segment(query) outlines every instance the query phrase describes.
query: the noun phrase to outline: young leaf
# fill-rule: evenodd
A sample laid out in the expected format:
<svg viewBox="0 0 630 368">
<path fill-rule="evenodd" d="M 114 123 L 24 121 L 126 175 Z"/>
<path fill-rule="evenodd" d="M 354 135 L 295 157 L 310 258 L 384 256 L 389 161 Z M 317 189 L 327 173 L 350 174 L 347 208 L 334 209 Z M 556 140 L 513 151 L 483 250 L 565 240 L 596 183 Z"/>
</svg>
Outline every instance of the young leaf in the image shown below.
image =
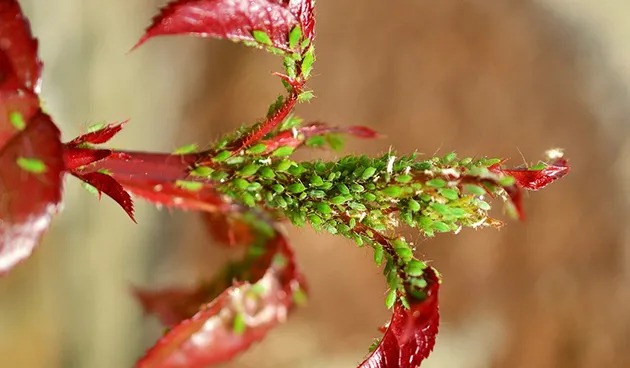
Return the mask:
<svg viewBox="0 0 630 368">
<path fill-rule="evenodd" d="M 48 227 L 53 215 L 57 212 L 61 199 L 61 185 L 64 168 L 62 144 L 59 140 L 60 132 L 47 115 L 40 113 L 28 122 L 25 129 L 21 131 L 2 147 L 0 147 L 0 275 L 6 273 L 15 265 L 29 256 L 38 243 L 41 236 Z M 27 161 L 21 160 L 26 157 Z"/>
<path fill-rule="evenodd" d="M 78 137 L 67 143 L 68 146 L 78 146 L 85 143 L 92 144 L 102 144 L 107 142 L 120 132 L 127 121 L 124 121 L 118 124 L 108 124 L 99 129 L 82 135 Z"/>
<path fill-rule="evenodd" d="M 429 277 L 430 283 L 425 289 L 426 298 L 422 300 L 409 299 L 409 309 L 405 308 L 402 302 L 398 301 L 395 305 L 392 318 L 387 327 L 383 337 L 378 345 L 370 354 L 367 359 L 360 364 L 357 368 L 417 368 L 422 361 L 428 357 L 433 348 L 438 330 L 439 319 L 438 306 L 438 295 L 439 284 L 437 276 L 432 268 L 427 268 L 424 273 Z"/>
<path fill-rule="evenodd" d="M 182 367 L 193 368 L 200 368 L 227 361 L 264 337 L 271 328 L 285 320 L 287 314 L 291 311 L 303 294 L 304 287 L 293 258 L 293 253 L 285 239 L 278 234 L 267 243 L 267 252 L 264 256 L 266 269 L 258 279 L 237 282 L 222 293 L 193 316 L 176 325 L 157 342 L 137 364 L 138 368 Z M 292 297 L 297 293 L 300 298 Z"/>
<path fill-rule="evenodd" d="M 133 202 L 129 194 L 112 176 L 98 172 L 91 172 L 84 174 L 73 174 L 79 179 L 95 188 L 98 192 L 100 200 L 101 196 L 101 193 L 104 193 L 118 203 L 121 207 L 134 222 L 136 222 L 134 218 L 134 209 Z"/>
<path fill-rule="evenodd" d="M 568 174 L 570 168 L 566 159 L 560 158 L 550 164 L 539 170 L 525 169 L 506 169 L 496 168 L 497 171 L 515 178 L 517 185 L 529 190 L 537 190 L 542 189 L 556 180 L 563 177 Z"/>
<path fill-rule="evenodd" d="M 296 26 L 300 24 L 302 14 L 295 13 L 291 11 L 302 11 L 302 5 L 294 9 L 290 5 L 296 1 L 250 0 L 178 0 L 170 3 L 162 9 L 160 14 L 154 18 L 152 24 L 134 48 L 138 47 L 149 39 L 157 36 L 189 34 L 206 37 L 216 37 L 235 41 L 258 42 L 269 45 L 281 50 L 289 51 L 288 43 L 290 31 Z M 309 26 L 312 31 L 312 26 L 309 22 Z"/>
</svg>

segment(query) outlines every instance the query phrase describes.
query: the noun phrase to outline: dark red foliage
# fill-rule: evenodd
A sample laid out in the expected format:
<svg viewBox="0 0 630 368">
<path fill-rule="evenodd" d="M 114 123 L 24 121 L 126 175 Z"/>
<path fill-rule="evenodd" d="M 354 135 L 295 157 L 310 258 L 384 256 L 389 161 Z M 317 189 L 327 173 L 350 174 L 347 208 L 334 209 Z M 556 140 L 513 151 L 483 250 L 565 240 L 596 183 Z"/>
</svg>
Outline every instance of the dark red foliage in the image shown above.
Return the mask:
<svg viewBox="0 0 630 368">
<path fill-rule="evenodd" d="M 97 189 L 100 198 L 102 193 L 104 193 L 118 203 L 134 222 L 136 222 L 134 218 L 134 211 L 133 202 L 128 192 L 111 176 L 100 172 L 92 172 L 84 174 L 73 174 L 81 180 Z"/>
<path fill-rule="evenodd" d="M 439 324 L 438 299 L 438 293 L 439 285 L 438 278 L 432 268 L 428 268 L 426 277 L 430 283 L 427 288 L 426 299 L 422 300 L 410 301 L 410 309 L 406 309 L 399 301 L 395 306 L 392 318 L 380 343 L 364 362 L 360 364 L 358 368 L 417 368 L 422 361 L 428 357 L 434 346 Z"/>
<path fill-rule="evenodd" d="M 502 169 L 498 168 L 497 170 L 507 175 L 509 175 L 515 178 L 518 185 L 529 190 L 538 190 L 543 188 L 568 174 L 570 168 L 566 159 L 560 158 L 548 164 L 542 170 L 522 169 Z"/>
<path fill-rule="evenodd" d="M 185 289 L 175 288 L 157 291 L 153 291 L 138 289 L 134 289 L 134 294 L 144 310 L 147 314 L 155 314 L 163 325 L 171 327 L 196 314 L 204 304 L 208 302 L 211 298 L 208 291 L 203 287 Z"/>
<path fill-rule="evenodd" d="M 75 171 L 89 165 L 105 159 L 112 155 L 112 151 L 105 149 L 93 149 L 75 148 L 66 144 L 64 147 L 64 158 L 66 169 L 70 171 Z"/>
<path fill-rule="evenodd" d="M 313 15 L 313 5 L 311 1 L 281 0 L 180 0 L 169 3 L 153 21 L 152 25 L 148 28 L 145 34 L 134 48 L 136 48 L 151 38 L 166 35 L 192 34 L 206 37 L 210 36 L 238 41 L 246 41 L 255 42 L 252 31 L 263 31 L 268 35 L 272 46 L 288 51 L 288 34 L 294 26 L 304 24 L 308 36 L 313 37 L 314 20 Z"/>
<path fill-rule="evenodd" d="M 48 227 L 54 213 L 56 213 L 61 200 L 62 178 L 64 169 L 63 152 L 59 131 L 50 118 L 39 109 L 39 102 L 36 94 L 41 74 L 41 63 L 37 57 L 37 41 L 31 36 L 30 27 L 23 15 L 17 0 L 0 0 L 0 274 L 4 274 L 21 261 L 28 257 L 38 243 L 41 236 Z"/>
<path fill-rule="evenodd" d="M 229 144 L 228 149 L 238 152 L 251 146 L 259 141 L 265 136 L 271 132 L 286 118 L 295 106 L 297 102 L 297 96 L 294 94 L 288 98 L 278 110 L 249 134 Z"/>
<path fill-rule="evenodd" d="M 251 226 L 237 217 L 225 213 L 213 212 L 204 212 L 202 215 L 207 228 L 209 232 L 219 243 L 230 247 L 240 245 L 246 245 L 251 244 L 254 240 L 254 235 Z"/>
<path fill-rule="evenodd" d="M 22 13 L 18 2 L 14 0 L 0 0 L 0 54 L 5 54 L 10 62 L 14 73 L 21 84 L 27 89 L 37 93 L 39 88 L 39 83 L 41 75 L 42 64 L 37 55 L 38 41 L 32 37 L 29 23 Z M 0 68 L 0 82 L 6 74 L 5 67 Z"/>
<path fill-rule="evenodd" d="M 249 281 L 237 281 L 210 303 L 202 307 L 198 313 L 178 324 L 166 333 L 158 342 L 137 364 L 137 368 L 173 368 L 178 367 L 199 368 L 228 361 L 255 342 L 259 341 L 276 325 L 284 321 L 291 310 L 302 295 L 304 288 L 302 278 L 296 268 L 293 253 L 285 239 L 280 234 L 268 241 L 266 253 L 261 260 L 266 267 L 260 274 L 252 276 Z M 159 306 L 163 317 L 170 314 L 164 312 L 164 304 L 154 302 L 153 307 Z"/>
<path fill-rule="evenodd" d="M 62 145 L 59 139 L 60 132 L 47 115 L 40 112 L 30 120 L 24 129 L 10 139 L 0 150 L 0 274 L 7 272 L 15 265 L 29 256 L 50 223 L 53 215 L 57 212 L 61 199 L 62 179 L 64 168 Z M 29 170 L 29 162 L 33 165 Z"/>
<path fill-rule="evenodd" d="M 108 124 L 102 128 L 92 132 L 84 134 L 67 143 L 68 146 L 77 146 L 85 143 L 94 144 L 102 144 L 107 142 L 120 132 L 127 121 L 125 121 L 118 124 Z"/>
<path fill-rule="evenodd" d="M 314 15 L 315 0 L 280 0 L 280 3 L 287 4 L 288 8 L 293 15 L 297 18 L 300 24 L 303 33 L 306 38 L 312 41 L 314 40 L 315 34 L 314 30 L 315 28 L 315 13 Z"/>
</svg>

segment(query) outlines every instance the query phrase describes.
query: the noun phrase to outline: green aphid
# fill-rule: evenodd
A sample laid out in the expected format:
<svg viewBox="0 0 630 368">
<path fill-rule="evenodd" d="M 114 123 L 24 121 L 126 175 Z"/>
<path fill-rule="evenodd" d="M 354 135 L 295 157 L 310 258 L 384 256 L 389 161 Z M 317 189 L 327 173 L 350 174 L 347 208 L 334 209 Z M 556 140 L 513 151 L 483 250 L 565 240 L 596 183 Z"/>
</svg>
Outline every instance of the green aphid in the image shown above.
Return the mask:
<svg viewBox="0 0 630 368">
<path fill-rule="evenodd" d="M 324 191 L 320 190 L 312 190 L 308 192 L 308 196 L 315 199 L 320 199 L 326 197 L 326 193 Z"/>
<path fill-rule="evenodd" d="M 308 216 L 308 219 L 311 224 L 315 226 L 319 226 L 323 222 L 322 218 L 317 215 L 313 214 L 312 214 Z"/>
<path fill-rule="evenodd" d="M 330 214 L 332 211 L 331 206 L 326 203 L 322 202 L 317 202 L 315 205 L 315 209 L 316 207 L 317 211 L 323 214 Z"/>
<path fill-rule="evenodd" d="M 397 186 L 388 186 L 381 191 L 385 196 L 392 197 L 398 197 L 403 194 L 403 190 L 401 187 Z"/>
<path fill-rule="evenodd" d="M 41 160 L 33 158 L 18 157 L 16 161 L 17 165 L 23 170 L 32 173 L 36 174 L 40 174 L 45 173 L 48 169 L 45 163 Z"/>
<path fill-rule="evenodd" d="M 319 147 L 323 146 L 326 142 L 326 139 L 322 136 L 312 136 L 307 139 L 305 143 L 308 147 Z"/>
<path fill-rule="evenodd" d="M 403 174 L 403 175 L 396 176 L 394 180 L 400 183 L 407 183 L 411 181 L 412 180 L 412 176 L 407 174 Z"/>
<path fill-rule="evenodd" d="M 191 153 L 195 152 L 198 148 L 197 144 L 193 143 L 191 144 L 186 145 L 176 148 L 173 152 L 173 154 L 178 155 L 188 154 Z"/>
<path fill-rule="evenodd" d="M 447 183 L 446 182 L 445 180 L 438 178 L 434 178 L 436 179 L 432 179 L 426 182 L 426 185 L 432 187 L 437 188 L 441 188 L 445 187 Z"/>
<path fill-rule="evenodd" d="M 313 92 L 311 91 L 306 91 L 299 93 L 297 97 L 298 101 L 299 102 L 301 103 L 310 101 L 314 96 Z"/>
<path fill-rule="evenodd" d="M 377 266 L 381 266 L 384 256 L 384 249 L 382 245 L 378 244 L 374 246 L 374 262 L 375 262 Z"/>
<path fill-rule="evenodd" d="M 456 200 L 459 198 L 459 194 L 455 189 L 451 188 L 440 188 L 439 190 L 439 194 L 443 196 L 445 198 L 452 201 Z"/>
<path fill-rule="evenodd" d="M 367 192 L 362 194 L 363 199 L 365 199 L 367 201 L 371 202 L 375 201 L 377 197 L 372 193 Z"/>
<path fill-rule="evenodd" d="M 251 193 L 245 192 L 241 194 L 241 201 L 246 205 L 250 207 L 254 207 L 256 205 L 256 201 L 254 196 Z"/>
<path fill-rule="evenodd" d="M 351 202 L 347 205 L 354 210 L 359 211 L 366 211 L 367 209 L 365 205 L 361 203 L 357 202 Z"/>
<path fill-rule="evenodd" d="M 261 178 L 266 179 L 272 179 L 275 177 L 275 173 L 274 172 L 270 167 L 265 166 L 261 168 L 260 168 L 258 172 L 258 174 Z"/>
<path fill-rule="evenodd" d="M 198 191 L 202 189 L 204 183 L 193 181 L 177 180 L 175 184 L 176 184 L 176 186 L 188 191 Z"/>
<path fill-rule="evenodd" d="M 294 193 L 299 193 L 303 192 L 306 188 L 303 184 L 298 182 L 299 183 L 294 183 L 288 186 L 287 189 L 290 192 L 296 194 Z"/>
<path fill-rule="evenodd" d="M 218 162 L 222 162 L 226 160 L 231 156 L 232 152 L 228 151 L 221 151 L 212 158 L 213 161 Z"/>
<path fill-rule="evenodd" d="M 212 168 L 204 166 L 198 166 L 191 170 L 190 173 L 192 176 L 201 177 L 209 177 L 214 171 Z"/>
<path fill-rule="evenodd" d="M 25 120 L 23 116 L 20 112 L 15 111 L 10 113 L 9 114 L 9 120 L 13 127 L 16 129 L 21 131 L 21 130 L 25 129 L 26 125 L 26 124 Z"/>
<path fill-rule="evenodd" d="M 362 180 L 366 180 L 372 177 L 376 172 L 377 171 L 376 168 L 372 167 L 368 167 L 362 172 L 361 177 Z"/>
<path fill-rule="evenodd" d="M 269 35 L 265 32 L 261 30 L 253 30 L 252 33 L 253 38 L 259 43 L 270 46 L 271 44 L 272 46 L 272 41 Z"/>
<path fill-rule="evenodd" d="M 322 186 L 324 183 L 323 179 L 318 175 L 313 175 L 310 179 L 310 185 L 315 186 L 315 187 Z"/>
<path fill-rule="evenodd" d="M 281 193 L 284 192 L 285 188 L 284 186 L 278 183 L 276 183 L 272 185 L 271 189 L 277 193 Z"/>
<path fill-rule="evenodd" d="M 530 170 L 539 171 L 545 169 L 547 166 L 547 164 L 542 162 L 527 168 Z"/>
<path fill-rule="evenodd" d="M 89 133 L 92 133 L 103 129 L 108 125 L 105 123 L 97 123 L 90 125 L 87 129 Z"/>
<path fill-rule="evenodd" d="M 478 207 L 480 209 L 484 211 L 489 211 L 491 208 L 490 204 L 487 203 L 487 202 L 479 200 L 478 199 L 475 203 Z"/>
<path fill-rule="evenodd" d="M 81 184 L 83 188 L 87 190 L 90 193 L 98 196 L 100 193 L 100 192 L 97 188 L 90 184 L 85 182 L 82 182 Z"/>
<path fill-rule="evenodd" d="M 510 186 L 515 184 L 516 180 L 513 176 L 503 176 L 505 177 L 501 177 L 498 181 L 499 185 L 503 186 L 505 187 Z"/>
<path fill-rule="evenodd" d="M 274 157 L 283 157 L 290 156 L 294 151 L 294 147 L 287 146 L 283 146 L 278 148 L 272 153 L 273 158 Z"/>
<path fill-rule="evenodd" d="M 416 227 L 414 226 L 416 225 L 413 220 L 413 216 L 411 212 L 401 212 L 399 216 L 401 221 L 406 224 L 412 227 Z"/>
<path fill-rule="evenodd" d="M 292 297 L 294 303 L 299 306 L 303 306 L 307 304 L 308 300 L 308 299 L 307 295 L 302 288 L 298 286 L 298 287 L 293 290 Z"/>
<path fill-rule="evenodd" d="M 245 316 L 243 312 L 236 312 L 233 319 L 232 328 L 234 334 L 237 335 L 242 335 L 245 333 L 247 326 Z"/>
<path fill-rule="evenodd" d="M 435 202 L 434 202 L 429 205 L 433 210 L 442 215 L 447 215 L 450 213 L 449 208 L 447 205 L 441 203 Z"/>
<path fill-rule="evenodd" d="M 309 78 L 310 75 L 312 71 L 312 67 L 315 60 L 314 47 L 310 46 L 304 55 L 301 66 L 302 74 L 305 78 Z"/>
<path fill-rule="evenodd" d="M 238 171 L 238 175 L 242 176 L 243 177 L 249 177 L 253 175 L 257 172 L 260 167 L 259 165 L 251 163 L 252 164 L 248 164 L 242 168 Z"/>
<path fill-rule="evenodd" d="M 442 158 L 442 163 L 444 164 L 448 164 L 455 160 L 457 156 L 455 152 L 452 152 L 446 155 Z"/>
<path fill-rule="evenodd" d="M 267 146 L 263 143 L 259 143 L 251 147 L 247 150 L 247 153 L 253 155 L 257 155 L 263 153 L 267 148 Z"/>
<path fill-rule="evenodd" d="M 221 171 L 215 171 L 210 175 L 211 179 L 217 181 L 221 182 L 226 179 L 229 175 L 228 173 Z"/>
<path fill-rule="evenodd" d="M 291 49 L 295 49 L 299 42 L 302 37 L 302 33 L 301 28 L 298 24 L 290 31 L 289 36 L 289 48 Z"/>
<path fill-rule="evenodd" d="M 342 204 L 348 200 L 349 199 L 345 196 L 341 195 L 333 197 L 329 202 L 335 205 L 339 205 Z"/>
<path fill-rule="evenodd" d="M 388 293 L 385 300 L 385 304 L 387 309 L 391 309 L 394 305 L 396 301 L 397 297 L 397 291 L 394 289 L 393 289 L 388 292 Z"/>
<path fill-rule="evenodd" d="M 394 248 L 394 249 L 396 253 L 403 261 L 407 262 L 413 258 L 413 251 L 407 246 L 399 246 Z"/>
<path fill-rule="evenodd" d="M 276 166 L 276 170 L 280 172 L 282 172 L 286 171 L 296 163 L 290 160 L 281 160 Z"/>
<path fill-rule="evenodd" d="M 236 189 L 241 190 L 246 190 L 249 186 L 250 185 L 249 181 L 246 180 L 241 178 L 236 178 L 232 180 L 232 184 Z"/>
<path fill-rule="evenodd" d="M 287 171 L 290 175 L 295 176 L 299 176 L 308 170 L 303 166 L 301 165 L 294 165 L 296 166 L 291 166 Z"/>
<path fill-rule="evenodd" d="M 414 199 L 410 199 L 407 204 L 408 207 L 410 211 L 414 212 L 418 212 L 421 208 L 420 204 L 415 200 Z"/>
<path fill-rule="evenodd" d="M 350 194 L 350 191 L 348 187 L 343 183 L 338 183 L 336 186 L 340 193 L 344 195 L 346 195 Z"/>
<path fill-rule="evenodd" d="M 355 183 L 350 186 L 350 188 L 353 192 L 360 193 L 365 191 L 365 190 L 364 186 Z"/>
<path fill-rule="evenodd" d="M 468 192 L 474 195 L 481 196 L 486 194 L 486 190 L 483 188 L 477 185 L 471 184 L 466 184 L 465 186 L 464 184 L 464 189 Z"/>
<path fill-rule="evenodd" d="M 415 277 L 420 276 L 424 273 L 423 272 L 427 267 L 425 263 L 417 260 L 412 259 L 407 265 L 405 269 L 406 274 L 410 276 L 414 276 Z"/>
<path fill-rule="evenodd" d="M 440 232 L 448 232 L 452 229 L 445 223 L 440 221 L 434 221 L 432 225 L 434 229 Z"/>
</svg>

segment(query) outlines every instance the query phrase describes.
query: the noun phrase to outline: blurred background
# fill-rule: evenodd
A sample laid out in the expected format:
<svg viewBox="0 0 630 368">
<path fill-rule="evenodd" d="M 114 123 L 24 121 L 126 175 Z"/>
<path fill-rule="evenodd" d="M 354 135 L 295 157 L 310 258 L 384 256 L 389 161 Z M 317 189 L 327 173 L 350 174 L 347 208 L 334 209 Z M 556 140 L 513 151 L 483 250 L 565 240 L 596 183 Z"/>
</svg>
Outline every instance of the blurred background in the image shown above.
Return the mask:
<svg viewBox="0 0 630 368">
<path fill-rule="evenodd" d="M 428 155 L 456 150 L 459 154 L 509 157 L 514 165 L 538 161 L 547 148 L 564 147 L 574 167 L 570 176 L 525 200 L 528 222 L 511 222 L 502 230 L 464 231 L 457 236 L 442 235 L 428 242 L 417 238 L 419 256 L 433 261 L 445 278 L 441 291 L 441 332 L 435 352 L 422 368 L 545 368 L 630 367 L 630 241 L 628 227 L 630 157 L 628 88 L 630 84 L 630 2 L 623 0 L 459 0 L 335 1 L 319 0 L 316 74 L 311 84 L 318 98 L 298 108 L 300 116 L 342 125 L 364 124 L 388 136 L 378 141 L 349 140 L 348 151 L 376 154 L 392 146 L 401 151 L 417 150 Z M 115 147 L 167 151 L 195 141 L 202 146 L 237 126 L 260 118 L 283 87 L 269 72 L 281 69 L 280 59 L 232 43 L 183 37 L 155 39 L 131 54 L 127 54 L 163 1 L 21 0 L 37 37 L 45 66 L 43 92 L 45 103 L 69 140 L 93 123 L 132 120 L 113 143 Z M 154 318 L 145 318 L 130 294 L 130 286 L 159 287 L 192 284 L 201 277 L 209 276 L 227 256 L 226 250 L 212 246 L 196 214 L 162 211 L 138 201 L 137 226 L 107 198 L 100 203 L 73 179 L 66 180 L 65 207 L 34 256 L 0 281 L 0 366 L 14 368 L 127 368 L 160 336 L 161 328 Z M 312 289 L 310 304 L 227 367 L 355 367 L 389 316 L 383 305 L 385 286 L 369 252 L 341 239 L 295 228 L 290 233 Z"/>
</svg>

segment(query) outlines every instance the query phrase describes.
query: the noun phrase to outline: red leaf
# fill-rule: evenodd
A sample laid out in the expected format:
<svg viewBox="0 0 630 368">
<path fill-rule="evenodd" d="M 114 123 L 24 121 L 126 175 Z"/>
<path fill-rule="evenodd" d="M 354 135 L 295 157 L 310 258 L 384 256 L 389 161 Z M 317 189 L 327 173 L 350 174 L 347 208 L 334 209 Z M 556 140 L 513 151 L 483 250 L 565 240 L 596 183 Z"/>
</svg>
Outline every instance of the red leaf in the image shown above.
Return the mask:
<svg viewBox="0 0 630 368">
<path fill-rule="evenodd" d="M 38 44 L 37 40 L 32 37 L 29 23 L 22 13 L 19 3 L 15 0 L 0 0 L 0 54 L 6 54 L 14 72 L 21 84 L 29 90 L 38 93 L 41 74 L 42 64 L 38 58 L 37 53 Z M 2 80 L 3 70 L 0 70 L 0 81 Z"/>
<path fill-rule="evenodd" d="M 207 228 L 211 235 L 222 244 L 230 246 L 243 245 L 252 243 L 254 239 L 251 226 L 240 219 L 222 212 L 204 212 L 202 215 Z"/>
<path fill-rule="evenodd" d="M 431 282 L 426 291 L 427 296 L 424 300 L 412 302 L 408 310 L 399 302 L 395 305 L 392 318 L 380 343 L 364 362 L 360 364 L 358 368 L 417 368 L 422 361 L 428 357 L 434 346 L 439 324 L 438 301 L 438 291 L 439 285 L 437 276 L 432 269 L 428 268 L 425 272 L 431 270 L 432 276 L 427 276 L 427 280 Z"/>
<path fill-rule="evenodd" d="M 77 148 L 73 146 L 64 145 L 64 159 L 67 170 L 74 171 L 87 165 L 95 163 L 111 156 L 112 152 L 111 150 L 95 149 Z"/>
<path fill-rule="evenodd" d="M 561 178 L 568 174 L 570 168 L 566 159 L 560 158 L 540 170 L 522 169 L 497 169 L 504 174 L 515 178 L 518 185 L 529 190 L 537 190 L 542 189 L 556 180 Z"/>
<path fill-rule="evenodd" d="M 11 138 L 21 130 L 39 110 L 39 101 L 34 91 L 40 76 L 41 64 L 37 58 L 37 41 L 32 38 L 29 25 L 22 15 L 19 4 L 15 1 L 3 0 L 0 4 L 0 148 Z"/>
<path fill-rule="evenodd" d="M 167 368 L 184 367 L 189 368 L 204 367 L 228 361 L 254 343 L 262 339 L 272 327 L 284 321 L 295 304 L 294 300 L 303 287 L 301 283 L 301 276 L 296 269 L 292 251 L 282 236 L 278 235 L 268 243 L 269 250 L 266 256 L 267 271 L 255 283 L 239 282 L 226 290 L 192 317 L 175 326 L 158 341 L 137 364 L 137 368 Z"/>
<path fill-rule="evenodd" d="M 72 173 L 79 179 L 91 185 L 98 190 L 100 200 L 101 193 L 104 193 L 118 203 L 135 223 L 133 202 L 128 192 L 113 178 L 109 175 L 98 172 L 90 172 L 92 173 L 80 174 Z"/>
<path fill-rule="evenodd" d="M 210 300 L 209 294 L 205 287 L 190 289 L 169 289 L 158 291 L 154 291 L 138 289 L 134 289 L 134 293 L 146 314 L 156 314 L 163 325 L 167 326 L 173 326 L 190 317 L 197 313 L 202 305 Z"/>
<path fill-rule="evenodd" d="M 21 84 L 10 63 L 6 54 L 0 49 L 0 147 L 2 147 L 11 137 L 19 132 L 39 110 L 39 101 L 35 93 L 29 90 Z"/>
<path fill-rule="evenodd" d="M 118 124 L 108 124 L 102 128 L 93 132 L 88 133 L 82 135 L 67 143 L 67 145 L 72 146 L 77 146 L 84 143 L 95 144 L 102 144 L 107 142 L 111 139 L 118 133 L 122 130 L 123 126 L 127 121 L 124 121 Z"/>
<path fill-rule="evenodd" d="M 297 102 L 297 96 L 294 94 L 285 100 L 281 107 L 271 116 L 266 119 L 262 124 L 253 128 L 252 132 L 228 144 L 227 149 L 237 152 L 243 150 L 260 141 L 263 137 L 272 132 L 289 114 Z"/>
<path fill-rule="evenodd" d="M 118 177 L 114 174 L 112 174 L 117 181 L 128 191 L 134 195 L 141 197 L 145 200 L 155 204 L 189 210 L 204 211 L 214 212 L 222 210 L 225 203 L 220 193 L 215 190 L 210 184 L 200 183 L 203 186 L 198 190 L 191 190 L 173 183 L 161 181 L 155 181 L 128 179 Z"/>
<path fill-rule="evenodd" d="M 287 1 L 273 0 L 178 0 L 170 3 L 162 9 L 160 15 L 156 16 L 144 35 L 134 48 L 138 47 L 152 37 L 167 35 L 192 34 L 205 37 L 215 37 L 239 41 L 247 41 L 254 42 L 253 31 L 263 31 L 268 35 L 272 46 L 288 51 L 288 35 L 292 28 L 300 23 L 303 18 L 312 35 L 314 23 L 312 13 L 312 6 L 306 5 L 299 1 L 291 1 L 291 4 L 286 4 Z"/>
<path fill-rule="evenodd" d="M 289 0 L 288 8 L 296 17 L 299 21 L 302 31 L 302 32 L 306 38 L 312 41 L 314 40 L 314 36 L 315 18 L 314 14 L 315 0 Z M 286 3 L 286 0 L 282 1 Z"/>
<path fill-rule="evenodd" d="M 57 212 L 61 200 L 62 178 L 64 165 L 60 132 L 48 116 L 40 112 L 29 121 L 24 130 L 10 139 L 5 146 L 0 148 L 0 274 L 5 273 L 18 263 L 28 257 L 38 243 L 41 236 L 50 224 L 53 215 Z"/>
</svg>

